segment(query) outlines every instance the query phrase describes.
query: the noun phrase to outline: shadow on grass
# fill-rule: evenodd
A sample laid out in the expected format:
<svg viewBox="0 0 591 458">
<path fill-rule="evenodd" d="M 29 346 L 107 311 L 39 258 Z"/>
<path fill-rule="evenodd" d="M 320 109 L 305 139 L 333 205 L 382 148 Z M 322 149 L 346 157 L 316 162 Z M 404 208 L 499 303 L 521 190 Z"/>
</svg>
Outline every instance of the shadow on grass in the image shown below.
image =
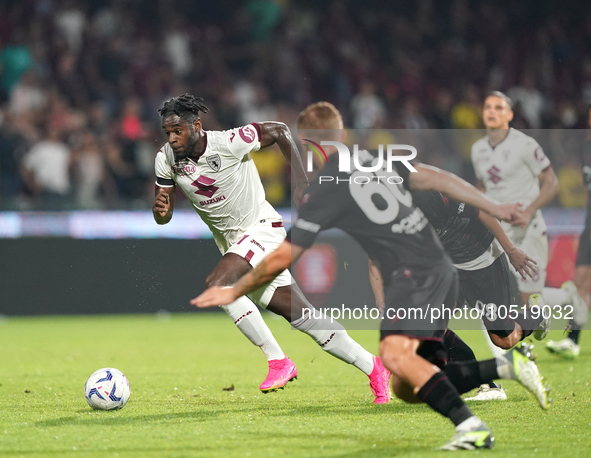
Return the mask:
<svg viewBox="0 0 591 458">
<path fill-rule="evenodd" d="M 371 405 L 354 407 L 340 406 L 330 404 L 316 405 L 292 406 L 283 408 L 276 406 L 271 407 L 267 406 L 237 406 L 230 408 L 212 410 L 206 409 L 195 411 L 174 412 L 149 415 L 129 415 L 121 411 L 102 411 L 90 412 L 86 410 L 77 410 L 77 415 L 45 420 L 33 424 L 39 427 L 58 427 L 70 425 L 91 426 L 99 424 L 114 425 L 121 425 L 170 421 L 181 419 L 191 419 L 199 422 L 215 420 L 219 417 L 245 412 L 251 414 L 273 417 L 312 416 L 337 416 L 341 417 L 354 415 L 365 416 L 373 415 L 380 416 L 398 415 L 402 413 L 406 415 L 416 412 L 424 412 L 427 407 L 423 405 L 406 404 L 395 402 L 388 405 Z"/>
<path fill-rule="evenodd" d="M 108 411 L 100 412 L 88 418 L 88 411 L 82 411 L 77 415 L 41 421 L 34 423 L 35 426 L 44 427 L 58 427 L 70 425 L 89 426 L 93 426 L 98 424 L 115 425 L 125 425 L 145 422 L 146 423 L 156 422 L 181 419 L 192 419 L 198 421 L 204 421 L 211 420 L 219 415 L 228 414 L 227 410 L 222 411 L 206 411 L 178 412 L 154 415 L 142 415 L 132 416 L 121 414 L 117 411 Z"/>
<path fill-rule="evenodd" d="M 246 406 L 232 410 L 236 411 L 240 410 L 272 416 L 312 415 L 320 415 L 359 416 L 369 416 L 373 415 L 378 416 L 404 414 L 411 414 L 417 412 L 425 412 L 430 410 L 428 406 L 424 404 L 407 404 L 400 402 L 391 402 L 390 404 L 384 405 L 377 405 L 371 404 L 352 406 L 328 404 L 301 405 L 296 407 L 292 406 L 287 407 L 273 406 L 272 410 L 265 406 Z"/>
</svg>

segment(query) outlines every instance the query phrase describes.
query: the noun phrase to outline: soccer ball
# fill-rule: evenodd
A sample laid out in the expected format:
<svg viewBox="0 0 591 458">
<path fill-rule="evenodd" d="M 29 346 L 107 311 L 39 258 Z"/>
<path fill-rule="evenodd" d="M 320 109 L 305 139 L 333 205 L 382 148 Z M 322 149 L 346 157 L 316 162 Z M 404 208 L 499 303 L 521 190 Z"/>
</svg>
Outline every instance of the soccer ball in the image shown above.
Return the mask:
<svg viewBox="0 0 591 458">
<path fill-rule="evenodd" d="M 93 409 L 104 410 L 111 410 L 123 408 L 128 401 L 130 394 L 129 381 L 123 373 L 116 369 L 112 368 L 104 368 L 96 371 L 87 379 L 85 386 L 85 398 L 87 402 Z"/>
</svg>

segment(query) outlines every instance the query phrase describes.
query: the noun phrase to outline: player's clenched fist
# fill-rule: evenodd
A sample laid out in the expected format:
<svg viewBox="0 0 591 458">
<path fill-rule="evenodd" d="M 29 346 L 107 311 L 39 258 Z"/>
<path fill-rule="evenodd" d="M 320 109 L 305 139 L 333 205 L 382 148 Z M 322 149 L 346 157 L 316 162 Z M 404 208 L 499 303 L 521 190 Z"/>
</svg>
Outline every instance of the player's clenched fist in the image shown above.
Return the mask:
<svg viewBox="0 0 591 458">
<path fill-rule="evenodd" d="M 169 222 L 172 217 L 172 214 L 174 206 L 174 194 L 171 194 L 161 187 L 159 187 L 156 194 L 153 206 L 153 214 L 155 219 L 158 224 L 165 224 Z"/>
<path fill-rule="evenodd" d="M 158 214 L 158 215 L 164 218 L 170 209 L 170 200 L 168 195 L 161 187 L 156 195 L 153 208 L 153 212 Z"/>
</svg>

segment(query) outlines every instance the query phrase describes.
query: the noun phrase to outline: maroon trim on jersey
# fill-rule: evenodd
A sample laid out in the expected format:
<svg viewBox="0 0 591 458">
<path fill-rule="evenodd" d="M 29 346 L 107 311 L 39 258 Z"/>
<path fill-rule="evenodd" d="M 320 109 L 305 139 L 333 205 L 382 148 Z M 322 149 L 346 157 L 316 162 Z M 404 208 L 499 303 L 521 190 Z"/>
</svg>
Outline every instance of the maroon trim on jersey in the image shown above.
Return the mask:
<svg viewBox="0 0 591 458">
<path fill-rule="evenodd" d="M 207 132 L 205 131 L 203 131 L 204 140 L 204 144 L 203 149 L 199 154 L 199 157 L 203 155 L 205 152 L 207 148 Z"/>
<path fill-rule="evenodd" d="M 257 132 L 258 140 L 260 143 L 261 139 L 261 129 L 258 123 L 251 123 L 255 128 Z"/>
<path fill-rule="evenodd" d="M 249 250 L 244 258 L 247 262 L 250 262 L 255 253 L 251 250 Z"/>
<path fill-rule="evenodd" d="M 272 221 L 271 226 L 276 228 L 279 227 L 284 227 L 283 223 L 281 222 L 273 222 Z"/>
<path fill-rule="evenodd" d="M 248 233 L 247 235 L 245 235 L 236 243 L 239 244 L 245 239 L 250 236 L 248 235 Z"/>
<path fill-rule="evenodd" d="M 545 168 L 541 171 L 543 172 L 547 171 L 547 170 L 552 168 L 552 165 L 551 164 L 549 165 Z"/>
</svg>

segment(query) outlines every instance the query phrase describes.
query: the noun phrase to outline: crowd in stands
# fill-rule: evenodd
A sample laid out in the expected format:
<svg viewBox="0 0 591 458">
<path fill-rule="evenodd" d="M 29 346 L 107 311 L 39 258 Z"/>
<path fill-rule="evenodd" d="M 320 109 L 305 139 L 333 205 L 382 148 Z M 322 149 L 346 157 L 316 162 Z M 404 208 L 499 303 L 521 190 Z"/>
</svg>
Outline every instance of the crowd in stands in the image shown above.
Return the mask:
<svg viewBox="0 0 591 458">
<path fill-rule="evenodd" d="M 0 210 L 150 209 L 154 187 L 153 157 L 164 141 L 157 110 L 166 99 L 187 92 L 203 97 L 211 112 L 202 117 L 205 129 L 225 129 L 256 121 L 279 120 L 293 128 L 298 112 L 311 102 L 327 99 L 343 112 L 346 126 L 359 129 L 480 129 L 482 99 L 491 90 L 503 90 L 515 101 L 514 127 L 534 129 L 584 129 L 591 95 L 591 4 L 574 0 L 481 1 L 477 0 L 418 0 L 413 2 L 278 0 L 199 2 L 190 0 L 3 0 L 0 4 Z M 279 152 L 272 149 L 253 154 L 272 204 L 289 206 L 290 172 Z M 576 152 L 547 150 L 564 188 L 557 203 L 566 206 L 584 206 L 584 193 Z M 468 144 L 433 140 L 418 159 L 450 169 L 472 180 Z"/>
</svg>

